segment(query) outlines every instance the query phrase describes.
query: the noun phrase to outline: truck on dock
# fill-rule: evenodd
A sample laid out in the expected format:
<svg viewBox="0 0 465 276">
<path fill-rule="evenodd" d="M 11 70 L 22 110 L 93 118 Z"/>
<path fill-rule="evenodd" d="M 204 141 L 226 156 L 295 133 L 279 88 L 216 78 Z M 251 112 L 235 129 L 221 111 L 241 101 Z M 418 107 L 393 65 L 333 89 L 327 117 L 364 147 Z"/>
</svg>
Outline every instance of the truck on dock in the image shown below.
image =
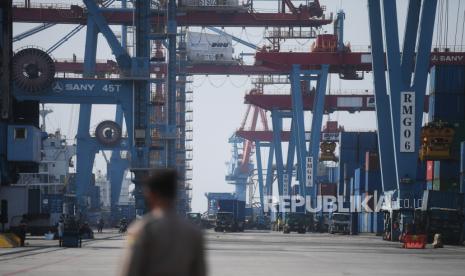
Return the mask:
<svg viewBox="0 0 465 276">
<path fill-rule="evenodd" d="M 217 211 L 214 230 L 217 232 L 227 231 L 230 232 L 240 232 L 244 231 L 245 217 L 245 201 L 241 201 L 236 199 L 227 199 L 223 200 L 219 200 L 217 203 L 218 213 Z"/>
<path fill-rule="evenodd" d="M 311 214 L 301 213 L 292 212 L 286 214 L 284 223 L 283 228 L 283 233 L 287 234 L 291 232 L 296 232 L 302 234 L 303 234 L 310 230 L 309 228 L 311 224 L 313 221 L 313 217 L 308 215 L 310 215 Z"/>
<path fill-rule="evenodd" d="M 425 190 L 423 195 L 422 206 L 415 210 L 415 218 L 414 227 L 415 232 L 426 234 L 428 242 L 432 242 L 435 234 L 441 234 L 443 242 L 446 244 L 461 244 L 463 240 L 462 234 L 464 230 L 464 226 L 465 218 L 463 210 L 464 204 L 464 196 L 460 193 Z"/>
<path fill-rule="evenodd" d="M 341 233 L 346 234 L 350 234 L 352 226 L 352 222 L 351 215 L 350 213 L 340 213 L 334 212 L 336 213 L 330 213 L 329 220 L 328 231 L 330 234 Z"/>
</svg>

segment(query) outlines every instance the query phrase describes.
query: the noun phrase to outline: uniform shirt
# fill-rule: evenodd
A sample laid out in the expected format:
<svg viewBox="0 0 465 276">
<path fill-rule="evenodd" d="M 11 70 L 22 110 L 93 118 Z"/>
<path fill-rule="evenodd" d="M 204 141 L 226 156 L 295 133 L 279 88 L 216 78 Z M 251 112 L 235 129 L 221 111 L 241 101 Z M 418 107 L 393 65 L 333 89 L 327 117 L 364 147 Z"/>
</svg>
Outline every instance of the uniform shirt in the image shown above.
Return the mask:
<svg viewBox="0 0 465 276">
<path fill-rule="evenodd" d="M 173 213 L 164 213 L 155 211 L 148 214 L 133 224 L 128 230 L 128 245 L 127 252 L 122 271 L 122 276 L 196 276 L 206 276 L 203 239 L 201 231 L 191 224 Z"/>
</svg>

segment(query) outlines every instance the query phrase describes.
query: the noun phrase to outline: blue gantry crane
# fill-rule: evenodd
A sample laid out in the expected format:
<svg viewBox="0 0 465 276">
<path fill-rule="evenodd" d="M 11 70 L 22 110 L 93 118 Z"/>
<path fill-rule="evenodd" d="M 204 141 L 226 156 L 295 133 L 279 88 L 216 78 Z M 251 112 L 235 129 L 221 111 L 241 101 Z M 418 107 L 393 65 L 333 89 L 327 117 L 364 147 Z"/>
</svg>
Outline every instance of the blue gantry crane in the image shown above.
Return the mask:
<svg viewBox="0 0 465 276">
<path fill-rule="evenodd" d="M 242 164 L 244 152 L 245 150 L 244 146 L 246 142 L 243 138 L 239 137 L 234 134 L 230 137 L 228 141 L 232 148 L 231 151 L 232 154 L 231 159 L 228 163 L 228 171 L 225 180 L 230 184 L 234 185 L 235 189 L 234 192 L 237 199 L 242 201 L 246 201 L 246 196 L 247 186 L 249 182 L 249 177 L 253 169 L 253 164 L 249 162 Z"/>
<path fill-rule="evenodd" d="M 399 37 L 396 2 L 390 1 L 378 1 L 368 0 L 369 19 L 373 65 L 374 85 L 381 171 L 384 194 L 388 199 L 388 207 L 391 223 L 387 223 L 391 227 L 392 239 L 396 240 L 405 229 L 406 225 L 413 223 L 414 203 L 421 199 L 424 185 L 417 179 L 420 133 L 422 125 L 423 107 L 429 67 L 437 0 L 416 0 L 409 1 L 402 53 L 399 47 Z M 399 231 L 395 231 L 397 224 L 393 221 L 399 221 Z M 385 74 L 385 64 L 387 64 L 387 74 Z"/>
<path fill-rule="evenodd" d="M 47 67 L 47 55 L 38 49 L 19 51 L 13 59 L 15 78 L 13 93 L 19 101 L 35 101 L 45 103 L 67 103 L 80 104 L 79 121 L 77 139 L 76 192 L 76 203 L 79 210 L 86 211 L 85 194 L 91 181 L 91 175 L 95 154 L 101 150 L 113 150 L 112 159 L 114 168 L 110 170 L 111 178 L 120 179 L 122 175 L 111 174 L 120 167 L 117 163 L 125 164 L 118 157 L 121 151 L 128 151 L 130 156 L 130 167 L 134 175 L 136 206 L 137 213 L 142 214 L 145 208 L 140 187 L 141 181 L 149 172 L 149 154 L 154 151 L 161 151 L 167 161 L 160 166 L 176 167 L 176 133 L 176 43 L 175 2 L 171 1 L 167 9 L 167 22 L 159 22 L 168 26 L 168 34 L 163 33 L 153 36 L 152 29 L 164 30 L 160 27 L 154 29 L 150 20 L 151 13 L 160 13 L 160 10 L 155 10 L 149 1 L 138 1 L 134 3 L 136 34 L 136 47 L 135 56 L 131 57 L 111 29 L 102 13 L 105 7 L 98 6 L 96 2 L 91 0 L 83 0 L 88 13 L 87 22 L 83 79 L 63 78 L 54 78 L 54 66 Z M 162 82 L 165 80 L 150 78 L 149 68 L 151 49 L 151 40 L 168 40 L 168 50 L 169 54 L 167 80 L 168 91 L 167 96 L 167 122 L 160 124 L 150 124 L 148 115 L 151 111 L 150 97 L 152 83 Z M 95 69 L 98 34 L 102 34 L 115 56 L 120 72 L 120 77 L 116 79 L 96 79 Z M 99 124 L 91 136 L 90 123 L 92 104 L 114 104 L 118 106 L 115 121 L 104 121 Z M 153 131 L 158 133 L 158 139 L 164 141 L 162 147 L 152 147 Z M 127 137 L 122 136 L 122 127 L 123 117 L 126 124 Z M 30 63 L 31 58 L 37 61 L 37 67 Z M 27 69 L 24 76 L 22 67 Z M 41 91 L 41 93 L 31 93 L 35 91 Z M 36 71 L 40 72 L 38 79 Z M 116 194 L 111 198 L 117 198 Z"/>
</svg>

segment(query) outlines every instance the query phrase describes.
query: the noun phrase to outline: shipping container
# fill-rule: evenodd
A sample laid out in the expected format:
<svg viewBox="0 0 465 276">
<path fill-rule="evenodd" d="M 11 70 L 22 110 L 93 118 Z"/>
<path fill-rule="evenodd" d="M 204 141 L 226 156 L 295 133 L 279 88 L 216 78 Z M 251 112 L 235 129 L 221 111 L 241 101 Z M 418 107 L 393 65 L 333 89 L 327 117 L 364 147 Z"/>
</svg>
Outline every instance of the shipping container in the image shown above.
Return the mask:
<svg viewBox="0 0 465 276">
<path fill-rule="evenodd" d="M 433 186 L 432 190 L 437 191 L 453 191 L 458 192 L 460 189 L 460 165 L 458 161 L 452 160 L 443 160 L 439 161 L 434 161 L 433 166 L 434 166 L 433 171 Z"/>
<path fill-rule="evenodd" d="M 439 161 L 434 161 L 433 175 L 433 179 L 435 180 L 450 181 L 457 181 L 459 177 L 459 162 L 454 160 L 443 160 Z"/>
<path fill-rule="evenodd" d="M 376 170 L 378 171 L 369 171 L 365 172 L 365 191 L 371 193 L 376 190 L 382 190 L 381 174 L 380 170 Z"/>
<path fill-rule="evenodd" d="M 29 189 L 28 192 L 28 214 L 40 214 L 41 212 L 41 193 L 40 189 Z"/>
<path fill-rule="evenodd" d="M 427 180 L 426 183 L 426 190 L 433 190 L 433 180 Z"/>
<path fill-rule="evenodd" d="M 384 217 L 383 213 L 377 212 L 379 213 L 373 213 L 373 232 L 377 234 L 381 234 L 384 233 Z"/>
<path fill-rule="evenodd" d="M 434 161 L 432 160 L 428 160 L 426 163 L 426 180 L 429 181 L 433 180 L 434 178 Z"/>
<path fill-rule="evenodd" d="M 188 61 L 192 63 L 233 63 L 238 62 L 233 59 L 233 54 L 234 50 L 232 44 L 232 38 L 228 36 L 213 34 L 194 32 L 188 32 L 186 37 L 187 45 L 187 49 L 186 49 Z"/>
<path fill-rule="evenodd" d="M 438 179 L 434 179 L 432 183 L 432 190 L 435 191 L 440 191 L 440 180 Z"/>
<path fill-rule="evenodd" d="M 218 200 L 217 203 L 218 212 L 229 212 L 233 213 L 235 219 L 243 222 L 245 219 L 245 201 L 242 201 L 234 199 L 232 200 Z"/>
<path fill-rule="evenodd" d="M 359 168 L 355 170 L 354 175 L 354 194 L 363 194 L 365 191 L 365 171 L 361 168 Z"/>
<path fill-rule="evenodd" d="M 319 188 L 318 195 L 325 196 L 336 196 L 337 194 L 337 184 L 335 183 L 319 183 Z"/>
<path fill-rule="evenodd" d="M 455 159 L 460 160 L 460 144 L 465 141 L 465 120 L 456 120 L 452 122 L 450 122 L 454 127 L 455 133 L 453 141 L 452 148 L 451 146 L 452 155 Z"/>
<path fill-rule="evenodd" d="M 61 194 L 44 194 L 42 197 L 42 213 L 63 213 L 63 195 Z"/>
<path fill-rule="evenodd" d="M 358 168 L 365 168 L 366 154 L 367 151 L 372 152 L 377 152 L 377 136 L 376 132 L 342 132 L 339 145 L 340 151 L 339 160 L 340 158 L 338 173 L 338 194 L 343 195 L 345 183 L 349 183 L 349 179 L 354 176 L 355 170 Z M 350 186 L 348 186 L 346 192 L 351 191 Z M 362 182 L 365 182 L 364 178 Z"/>
<path fill-rule="evenodd" d="M 459 94 L 445 93 L 439 94 L 435 93 L 429 95 L 429 110 L 428 115 L 429 121 L 442 121 L 449 122 L 459 120 L 465 120 L 465 94 Z"/>
<path fill-rule="evenodd" d="M 461 142 L 461 151 L 460 149 L 461 155 L 460 153 L 461 158 L 460 172 L 460 192 L 465 193 L 465 141 L 463 142 Z"/>
<path fill-rule="evenodd" d="M 465 95 L 465 67 L 460 65 L 441 65 L 439 66 L 435 66 L 431 69 L 430 80 L 430 94 L 434 93 L 438 94 L 443 93 L 449 93 L 460 94 Z"/>
<path fill-rule="evenodd" d="M 377 152 L 366 151 L 365 162 L 365 170 L 368 171 L 373 171 L 378 170 L 380 169 L 379 164 L 379 156 Z"/>
<path fill-rule="evenodd" d="M 425 211 L 432 208 L 438 208 L 453 209 L 462 210 L 464 202 L 464 198 L 463 194 L 454 192 L 430 191 L 424 191 L 422 201 L 422 210 Z"/>
<path fill-rule="evenodd" d="M 298 184 L 296 184 L 292 186 L 291 189 L 291 195 L 298 195 L 300 192 L 300 185 Z"/>
</svg>

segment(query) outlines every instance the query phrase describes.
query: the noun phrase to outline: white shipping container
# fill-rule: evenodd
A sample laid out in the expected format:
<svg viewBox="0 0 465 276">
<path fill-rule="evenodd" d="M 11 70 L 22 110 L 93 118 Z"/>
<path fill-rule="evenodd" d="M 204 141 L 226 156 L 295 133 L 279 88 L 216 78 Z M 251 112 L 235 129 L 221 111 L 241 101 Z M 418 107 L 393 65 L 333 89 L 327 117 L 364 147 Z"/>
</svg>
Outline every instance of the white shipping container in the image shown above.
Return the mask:
<svg viewBox="0 0 465 276">
<path fill-rule="evenodd" d="M 338 97 L 337 100 L 337 106 L 340 107 L 362 107 L 363 105 L 363 98 L 361 97 Z"/>
<path fill-rule="evenodd" d="M 232 38 L 228 36 L 215 34 L 211 34 L 195 32 L 188 32 L 186 37 L 187 45 L 187 56 L 189 61 L 196 63 L 229 63 L 234 62 L 233 55 Z"/>
</svg>

